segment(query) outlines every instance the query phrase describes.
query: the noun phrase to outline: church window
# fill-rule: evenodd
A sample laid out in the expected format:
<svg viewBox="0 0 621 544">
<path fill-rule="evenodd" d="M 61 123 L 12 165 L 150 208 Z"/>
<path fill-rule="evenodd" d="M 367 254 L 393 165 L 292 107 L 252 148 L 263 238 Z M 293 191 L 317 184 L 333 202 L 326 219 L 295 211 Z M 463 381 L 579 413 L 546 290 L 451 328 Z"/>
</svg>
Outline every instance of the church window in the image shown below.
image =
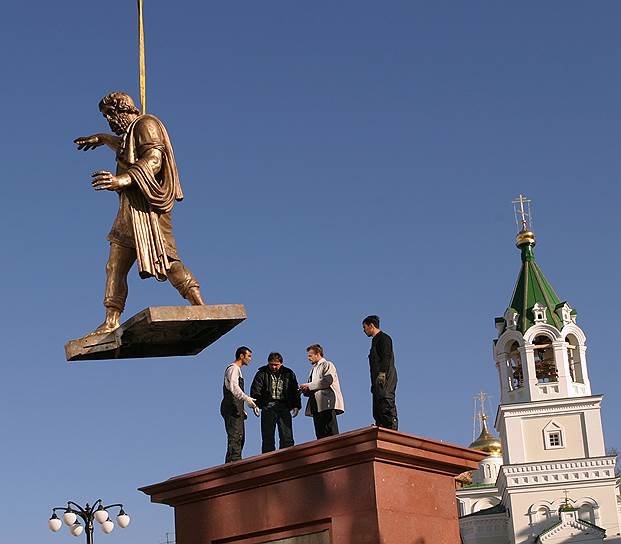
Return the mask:
<svg viewBox="0 0 621 544">
<path fill-rule="evenodd" d="M 567 344 L 567 351 L 570 375 L 573 382 L 580 383 L 584 383 L 581 360 L 580 359 L 580 353 L 578 347 L 578 343 L 576 339 L 573 335 L 568 335 L 565 340 Z"/>
<path fill-rule="evenodd" d="M 596 523 L 594 510 L 593 505 L 586 503 L 579 507 L 578 512 L 578 517 L 582 520 L 592 524 Z"/>
<path fill-rule="evenodd" d="M 575 322 L 573 316 L 575 313 L 571 307 L 567 302 L 562 302 L 556 306 L 554 312 L 562 321 L 564 325 Z"/>
<path fill-rule="evenodd" d="M 556 449 L 565 447 L 563 430 L 561 426 L 553 422 L 549 422 L 544 429 L 544 443 L 545 449 Z"/>
<path fill-rule="evenodd" d="M 510 383 L 512 389 L 517 389 L 523 386 L 524 377 L 523 376 L 523 370 L 520 352 L 519 351 L 519 347 L 517 342 L 515 342 L 511 345 L 509 354 L 510 360 Z"/>
<path fill-rule="evenodd" d="M 534 321 L 536 323 L 547 323 L 547 307 L 537 302 L 532 309 Z"/>
<path fill-rule="evenodd" d="M 550 512 L 548 508 L 544 506 L 543 506 L 538 509 L 537 514 L 538 520 L 539 522 L 546 521 L 548 520 L 550 516 Z"/>
<path fill-rule="evenodd" d="M 535 338 L 533 344 L 534 344 L 535 370 L 538 383 L 558 382 L 558 372 L 550 338 L 540 335 Z"/>
<path fill-rule="evenodd" d="M 512 308 L 508 308 L 504 315 L 504 319 L 506 323 L 507 328 L 511 330 L 515 330 L 518 324 L 519 314 Z"/>
<path fill-rule="evenodd" d="M 539 532 L 545 529 L 549 525 L 549 521 L 551 517 L 551 513 L 549 508 L 543 504 L 538 505 L 532 505 L 529 510 L 530 521 L 532 527 L 535 531 Z"/>
</svg>

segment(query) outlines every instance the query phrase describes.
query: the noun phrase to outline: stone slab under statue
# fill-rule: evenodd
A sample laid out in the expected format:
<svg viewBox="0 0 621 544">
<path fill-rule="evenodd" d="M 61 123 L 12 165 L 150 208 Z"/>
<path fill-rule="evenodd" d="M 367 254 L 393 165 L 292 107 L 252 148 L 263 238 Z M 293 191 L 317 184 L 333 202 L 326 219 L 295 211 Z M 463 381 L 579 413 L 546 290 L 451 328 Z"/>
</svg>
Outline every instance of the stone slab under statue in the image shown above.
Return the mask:
<svg viewBox="0 0 621 544">
<path fill-rule="evenodd" d="M 65 345 L 66 359 L 72 361 L 195 355 L 227 333 L 246 318 L 245 306 L 238 304 L 220 305 L 149 307 L 139 312 L 113 331 L 87 335 L 82 338 L 68 341 Z"/>
</svg>

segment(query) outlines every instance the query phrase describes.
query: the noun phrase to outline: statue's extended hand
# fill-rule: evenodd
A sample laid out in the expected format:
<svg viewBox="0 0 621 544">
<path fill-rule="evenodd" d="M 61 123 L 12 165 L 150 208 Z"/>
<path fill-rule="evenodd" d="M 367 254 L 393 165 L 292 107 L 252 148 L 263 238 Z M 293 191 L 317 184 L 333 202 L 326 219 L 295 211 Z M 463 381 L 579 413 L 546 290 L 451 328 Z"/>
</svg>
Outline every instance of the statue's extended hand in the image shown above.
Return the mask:
<svg viewBox="0 0 621 544">
<path fill-rule="evenodd" d="M 103 190 L 118 191 L 123 189 L 131 184 L 131 178 L 126 174 L 122 174 L 118 176 L 114 176 L 108 171 L 97 171 L 92 173 L 93 180 L 92 181 L 92 185 L 95 190 Z"/>
<path fill-rule="evenodd" d="M 98 134 L 89 136 L 76 138 L 73 142 L 78 146 L 78 150 L 83 150 L 85 151 L 99 147 L 105 143 L 101 135 Z"/>
</svg>

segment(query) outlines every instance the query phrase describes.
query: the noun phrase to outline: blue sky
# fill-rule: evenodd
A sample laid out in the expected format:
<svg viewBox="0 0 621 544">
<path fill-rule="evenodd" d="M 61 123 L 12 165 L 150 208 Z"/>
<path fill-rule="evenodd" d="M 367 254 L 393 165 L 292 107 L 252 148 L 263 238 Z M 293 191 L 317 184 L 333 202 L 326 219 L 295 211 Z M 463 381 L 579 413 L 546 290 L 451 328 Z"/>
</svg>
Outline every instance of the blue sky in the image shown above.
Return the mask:
<svg viewBox="0 0 621 544">
<path fill-rule="evenodd" d="M 256 354 L 246 380 L 274 349 L 301 378 L 308 370 L 304 347 L 320 341 L 340 371 L 347 411 L 339 420 L 342 431 L 371 424 L 367 355 L 369 344 L 359 324 L 366 314 L 379 313 L 384 329 L 394 337 L 399 375 L 398 406 L 402 431 L 466 445 L 472 440 L 472 397 L 482 388 L 498 401 L 498 380 L 491 354 L 495 317 L 505 312 L 520 265 L 510 200 L 521 192 L 533 199 L 538 262 L 562 299 L 574 306 L 588 338 L 588 365 L 594 393 L 604 393 L 603 418 L 607 445 L 621 447 L 618 345 L 619 307 L 619 146 L 621 46 L 618 35 L 621 6 L 614 2 L 372 2 L 169 2 L 145 0 L 149 111 L 166 122 L 174 146 L 186 199 L 175 208 L 175 230 L 181 256 L 202 281 L 208 303 L 245 303 L 249 319 L 197 357 L 66 364 L 62 346 L 100 323 L 107 233 L 116 212 L 116 196 L 90 190 L 89 172 L 113 167 L 113 155 L 105 148 L 78 154 L 71 140 L 107 128 L 96 107 L 101 96 L 117 88 L 137 95 L 136 13 L 134 1 L 109 0 L 106 4 L 77 1 L 9 3 L 0 22 L 3 178 L 1 315 L 3 376 L 0 392 L 3 442 L 0 451 L 4 541 L 28 544 L 70 541 L 67 531 L 54 535 L 45 528 L 50 508 L 67 500 L 124 502 L 133 518 L 129 529 L 95 537 L 113 543 L 158 544 L 173 527 L 172 509 L 150 503 L 136 488 L 222 462 L 226 438 L 219 413 L 222 373 L 238 345 L 248 344 Z M 178 305 L 174 288 L 139 279 L 132 271 L 126 318 L 148 305 Z M 248 420 L 246 457 L 260 451 L 258 420 Z M 313 439 L 311 419 L 299 416 L 293 429 L 298 443 Z"/>
</svg>

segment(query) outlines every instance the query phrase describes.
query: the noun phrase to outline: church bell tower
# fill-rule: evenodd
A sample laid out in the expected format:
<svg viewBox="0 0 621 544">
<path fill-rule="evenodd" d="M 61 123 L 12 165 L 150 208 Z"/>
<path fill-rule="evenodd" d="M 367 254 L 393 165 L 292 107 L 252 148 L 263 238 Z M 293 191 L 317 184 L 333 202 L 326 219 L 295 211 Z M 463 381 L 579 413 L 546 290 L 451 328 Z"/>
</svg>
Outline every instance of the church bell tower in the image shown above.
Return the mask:
<svg viewBox="0 0 621 544">
<path fill-rule="evenodd" d="M 498 336 L 494 343 L 493 353 L 500 380 L 500 402 L 495 425 L 502 439 L 503 463 L 497 482 L 498 492 L 507 511 L 510 543 L 540 543 L 540 535 L 560 520 L 560 507 L 574 508 L 579 519 L 606 531 L 606 542 L 621 543 L 621 534 L 615 489 L 615 457 L 606 456 L 600 411 L 603 395 L 592 395 L 587 362 L 587 337 L 577 323 L 577 313 L 570 303 L 560 298 L 536 262 L 534 253 L 535 241 L 529 200 L 521 196 L 513 202 L 518 233 L 516 243 L 521 255 L 521 269 L 508 307 L 503 316 L 495 319 Z"/>
</svg>

